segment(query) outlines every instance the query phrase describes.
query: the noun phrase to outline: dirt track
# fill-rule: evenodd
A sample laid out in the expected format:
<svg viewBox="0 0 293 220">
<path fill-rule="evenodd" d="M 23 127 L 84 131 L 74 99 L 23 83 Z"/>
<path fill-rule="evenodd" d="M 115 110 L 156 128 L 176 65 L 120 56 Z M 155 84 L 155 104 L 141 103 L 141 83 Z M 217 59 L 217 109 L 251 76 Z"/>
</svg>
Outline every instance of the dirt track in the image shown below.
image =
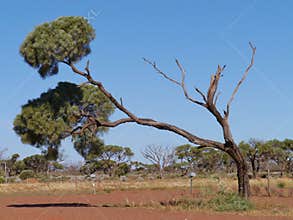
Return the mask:
<svg viewBox="0 0 293 220">
<path fill-rule="evenodd" d="M 165 210 L 145 208 L 132 208 L 110 207 L 100 207 L 108 204 L 129 203 L 135 202 L 137 204 L 146 202 L 168 200 L 180 196 L 183 192 L 181 191 L 163 190 L 141 190 L 139 191 L 123 191 L 93 195 L 69 195 L 47 196 L 43 195 L 35 196 L 1 196 L 0 205 L 1 220 L 13 220 L 17 219 L 22 220 L 44 220 L 95 220 L 109 220 L 107 219 L 122 220 L 126 219 L 129 220 L 145 220 L 143 219 L 151 220 L 164 219 L 173 220 L 184 219 L 189 220 L 193 219 L 206 220 L 226 220 L 230 219 L 241 220 L 270 220 L 293 219 L 289 217 L 260 217 L 233 215 L 211 214 L 205 214 L 201 213 Z M 286 200 L 278 201 L 272 201 L 275 203 L 284 203 L 293 208 L 293 198 L 283 198 Z"/>
</svg>

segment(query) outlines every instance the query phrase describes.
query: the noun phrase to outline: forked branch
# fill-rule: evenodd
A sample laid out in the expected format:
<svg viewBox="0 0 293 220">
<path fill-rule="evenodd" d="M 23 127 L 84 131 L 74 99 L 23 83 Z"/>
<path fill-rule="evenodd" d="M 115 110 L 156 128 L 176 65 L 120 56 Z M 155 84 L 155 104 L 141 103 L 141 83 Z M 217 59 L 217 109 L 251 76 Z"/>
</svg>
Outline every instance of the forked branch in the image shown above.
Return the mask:
<svg viewBox="0 0 293 220">
<path fill-rule="evenodd" d="M 160 69 L 158 67 L 155 62 L 152 62 L 145 58 L 143 58 L 145 62 L 146 62 L 152 66 L 158 73 L 168 80 L 180 86 L 182 89 L 186 98 L 190 101 L 201 106 L 205 107 L 208 111 L 212 113 L 212 114 L 222 126 L 223 120 L 223 118 L 216 106 L 217 97 L 216 99 L 215 95 L 217 91 L 219 82 L 220 79 L 223 71 L 224 71 L 225 67 L 218 66 L 217 71 L 216 73 L 211 76 L 210 87 L 209 85 L 208 91 L 206 96 L 202 91 L 197 88 L 195 88 L 195 90 L 202 98 L 204 102 L 201 102 L 191 97 L 190 96 L 187 91 L 185 84 L 185 80 L 186 72 L 182 65 L 181 64 L 177 59 L 175 61 L 181 73 L 181 82 L 177 81 L 170 77 Z"/>
<path fill-rule="evenodd" d="M 115 127 L 125 123 L 134 122 L 141 125 L 147 126 L 154 127 L 158 129 L 170 131 L 175 133 L 185 138 L 192 143 L 202 146 L 213 147 L 223 150 L 225 149 L 224 144 L 216 141 L 201 138 L 183 129 L 173 125 L 167 123 L 161 122 L 151 119 L 144 118 L 140 118 L 135 115 L 116 99 L 106 90 L 101 82 L 96 81 L 91 77 L 88 65 L 86 72 L 84 72 L 76 68 L 73 63 L 68 63 L 68 64 L 74 72 L 86 78 L 89 83 L 98 87 L 99 89 L 114 105 L 117 108 L 128 116 L 127 118 L 123 118 L 113 122 L 102 122 L 95 118 L 96 126 L 109 127 Z M 83 129 L 79 127 L 77 130 L 81 131 Z M 89 117 L 91 116 L 86 116 Z"/>
<path fill-rule="evenodd" d="M 185 85 L 185 81 L 186 71 L 177 59 L 175 60 L 176 64 L 179 69 L 181 73 L 181 82 L 178 81 L 170 77 L 165 73 L 157 67 L 156 63 L 149 60 L 145 58 L 143 58 L 144 61 L 152 66 L 157 72 L 158 73 L 168 80 L 174 83 L 182 88 L 184 95 L 186 98 L 187 99 L 193 103 L 203 106 L 205 106 L 205 102 L 201 102 L 191 97 L 188 92 Z M 204 101 L 206 100 L 205 96 L 204 95 L 200 90 L 196 88 L 196 91 L 202 96 Z"/>
<path fill-rule="evenodd" d="M 226 116 L 228 118 L 230 110 L 230 106 L 235 97 L 236 93 L 238 92 L 239 88 L 246 78 L 248 74 L 254 63 L 254 58 L 256 51 L 256 47 L 251 44 L 253 43 L 249 42 L 249 45 L 252 50 L 252 54 L 250 63 L 246 69 L 242 77 L 235 88 L 227 104 L 226 111 L 225 117 Z"/>
</svg>

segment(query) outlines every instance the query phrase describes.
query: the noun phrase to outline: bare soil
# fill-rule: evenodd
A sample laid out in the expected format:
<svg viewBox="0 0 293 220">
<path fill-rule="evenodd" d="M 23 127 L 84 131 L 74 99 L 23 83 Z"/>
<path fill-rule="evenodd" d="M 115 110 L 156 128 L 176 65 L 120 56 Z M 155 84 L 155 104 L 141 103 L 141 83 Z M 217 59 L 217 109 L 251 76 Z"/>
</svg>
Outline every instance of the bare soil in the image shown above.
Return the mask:
<svg viewBox="0 0 293 220">
<path fill-rule="evenodd" d="M 75 195 L 66 193 L 57 195 L 28 195 L 24 196 L 16 195 L 1 195 L 0 200 L 0 219 L 7 220 L 61 220 L 107 220 L 111 219 L 118 220 L 137 220 L 160 220 L 158 219 L 177 220 L 181 219 L 184 220 L 226 220 L 230 219 L 241 220 L 282 220 L 293 219 L 292 217 L 266 216 L 247 216 L 232 214 L 210 213 L 204 213 L 193 211 L 181 211 L 169 209 L 154 208 L 132 207 L 132 204 L 140 204 L 164 201 L 179 197 L 187 193 L 183 190 L 135 190 L 127 191 L 99 192 L 95 195 L 86 195 L 88 194 Z M 293 198 L 286 198 L 278 197 L 270 198 L 256 197 L 251 199 L 262 206 L 285 206 L 293 209 Z M 124 207 L 126 203 L 130 207 Z M 120 206 L 116 204 L 125 204 Z"/>
</svg>

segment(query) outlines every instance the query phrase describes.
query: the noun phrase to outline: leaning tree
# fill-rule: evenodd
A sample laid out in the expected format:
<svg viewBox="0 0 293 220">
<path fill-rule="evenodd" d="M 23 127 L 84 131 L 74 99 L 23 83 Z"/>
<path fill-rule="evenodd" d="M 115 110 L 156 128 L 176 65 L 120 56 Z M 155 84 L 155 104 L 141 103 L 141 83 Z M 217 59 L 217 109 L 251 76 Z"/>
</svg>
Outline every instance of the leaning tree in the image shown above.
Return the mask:
<svg viewBox="0 0 293 220">
<path fill-rule="evenodd" d="M 252 54 L 251 60 L 242 77 L 236 86 L 231 96 L 223 113 L 217 107 L 217 101 L 219 96 L 218 87 L 225 66 L 218 65 L 216 72 L 211 77 L 207 93 L 203 92 L 197 88 L 194 89 L 202 99 L 201 101 L 192 97 L 188 92 L 185 83 L 185 79 L 186 71 L 178 60 L 175 60 L 181 74 L 181 80 L 176 80 L 170 77 L 157 66 L 156 63 L 146 59 L 143 60 L 151 65 L 157 73 L 182 89 L 185 97 L 194 104 L 204 108 L 212 114 L 220 125 L 222 129 L 224 139 L 223 143 L 218 141 L 202 138 L 184 129 L 168 123 L 157 121 L 153 119 L 139 117 L 123 104 L 121 99 L 117 99 L 103 86 L 102 82 L 93 79 L 90 70 L 88 61 L 84 71 L 79 69 L 74 65 L 90 52 L 90 43 L 95 37 L 95 33 L 93 28 L 85 18 L 81 17 L 70 16 L 68 17 L 61 17 L 51 22 L 45 23 L 35 28 L 26 38 L 21 46 L 20 51 L 21 54 L 29 65 L 37 69 L 42 78 L 58 73 L 58 65 L 62 63 L 70 67 L 73 72 L 86 79 L 88 83 L 96 86 L 114 105 L 118 109 L 126 115 L 126 117 L 112 122 L 101 120 L 94 115 L 80 111 L 80 115 L 87 117 L 89 122 L 78 128 L 72 128 L 72 133 L 81 131 L 94 126 L 98 128 L 103 127 L 115 127 L 127 123 L 136 123 L 140 125 L 155 127 L 157 129 L 170 131 L 183 137 L 200 148 L 215 148 L 225 152 L 233 158 L 237 167 L 238 185 L 239 194 L 243 197 L 248 198 L 250 191 L 248 173 L 248 165 L 232 135 L 229 123 L 230 107 L 241 85 L 247 76 L 249 71 L 253 65 L 256 48 L 250 43 Z"/>
</svg>

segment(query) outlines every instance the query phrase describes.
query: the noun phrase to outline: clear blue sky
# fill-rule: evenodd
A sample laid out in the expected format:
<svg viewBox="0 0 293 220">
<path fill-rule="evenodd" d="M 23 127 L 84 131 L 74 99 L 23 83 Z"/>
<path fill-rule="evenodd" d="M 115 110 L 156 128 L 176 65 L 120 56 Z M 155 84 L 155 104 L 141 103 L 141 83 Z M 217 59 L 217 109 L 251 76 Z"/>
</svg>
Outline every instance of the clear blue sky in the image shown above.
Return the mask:
<svg viewBox="0 0 293 220">
<path fill-rule="evenodd" d="M 204 91 L 208 86 L 210 74 L 216 70 L 217 64 L 226 64 L 227 68 L 221 83 L 221 95 L 219 104 L 224 106 L 234 87 L 244 70 L 250 58 L 249 40 L 257 46 L 255 65 L 236 97 L 231 110 L 231 126 L 236 141 L 245 140 L 254 137 L 264 139 L 283 138 L 292 138 L 293 122 L 292 86 L 293 78 L 293 1 L 254 1 L 250 0 L 212 1 L 157 1 L 153 0 L 143 1 L 88 1 L 62 1 L 58 0 L 44 1 L 1 1 L 0 40 L 1 57 L 0 116 L 0 148 L 9 148 L 8 154 L 17 152 L 24 156 L 38 152 L 35 148 L 22 144 L 12 129 L 13 118 L 20 112 L 21 105 L 29 99 L 37 97 L 49 88 L 53 88 L 60 81 L 82 82 L 80 78 L 71 73 L 68 68 L 61 68 L 60 74 L 44 80 L 39 77 L 36 70 L 29 67 L 19 55 L 18 49 L 25 36 L 37 25 L 54 19 L 60 16 L 75 15 L 87 17 L 96 30 L 96 39 L 91 45 L 93 53 L 87 58 L 91 60 L 93 76 L 102 82 L 117 97 L 123 97 L 125 105 L 140 116 L 154 118 L 158 120 L 173 123 L 203 137 L 222 140 L 221 131 L 215 120 L 204 110 L 187 102 L 184 98 L 180 89 L 164 80 L 142 61 L 143 56 L 156 61 L 159 66 L 174 77 L 181 77 L 174 63 L 174 58 L 178 58 L 187 69 L 187 85 L 193 95 L 192 87 L 196 85 Z M 174 146 L 185 143 L 185 140 L 171 133 L 129 124 L 112 129 L 104 137 L 106 144 L 116 144 L 130 147 L 135 151 L 137 159 L 141 159 L 140 150 L 148 144 L 160 144 Z M 74 151 L 71 144 L 69 140 L 63 144 L 67 162 L 75 162 L 81 159 Z M 115 113 L 112 118 L 119 118 L 121 114 Z"/>
</svg>

